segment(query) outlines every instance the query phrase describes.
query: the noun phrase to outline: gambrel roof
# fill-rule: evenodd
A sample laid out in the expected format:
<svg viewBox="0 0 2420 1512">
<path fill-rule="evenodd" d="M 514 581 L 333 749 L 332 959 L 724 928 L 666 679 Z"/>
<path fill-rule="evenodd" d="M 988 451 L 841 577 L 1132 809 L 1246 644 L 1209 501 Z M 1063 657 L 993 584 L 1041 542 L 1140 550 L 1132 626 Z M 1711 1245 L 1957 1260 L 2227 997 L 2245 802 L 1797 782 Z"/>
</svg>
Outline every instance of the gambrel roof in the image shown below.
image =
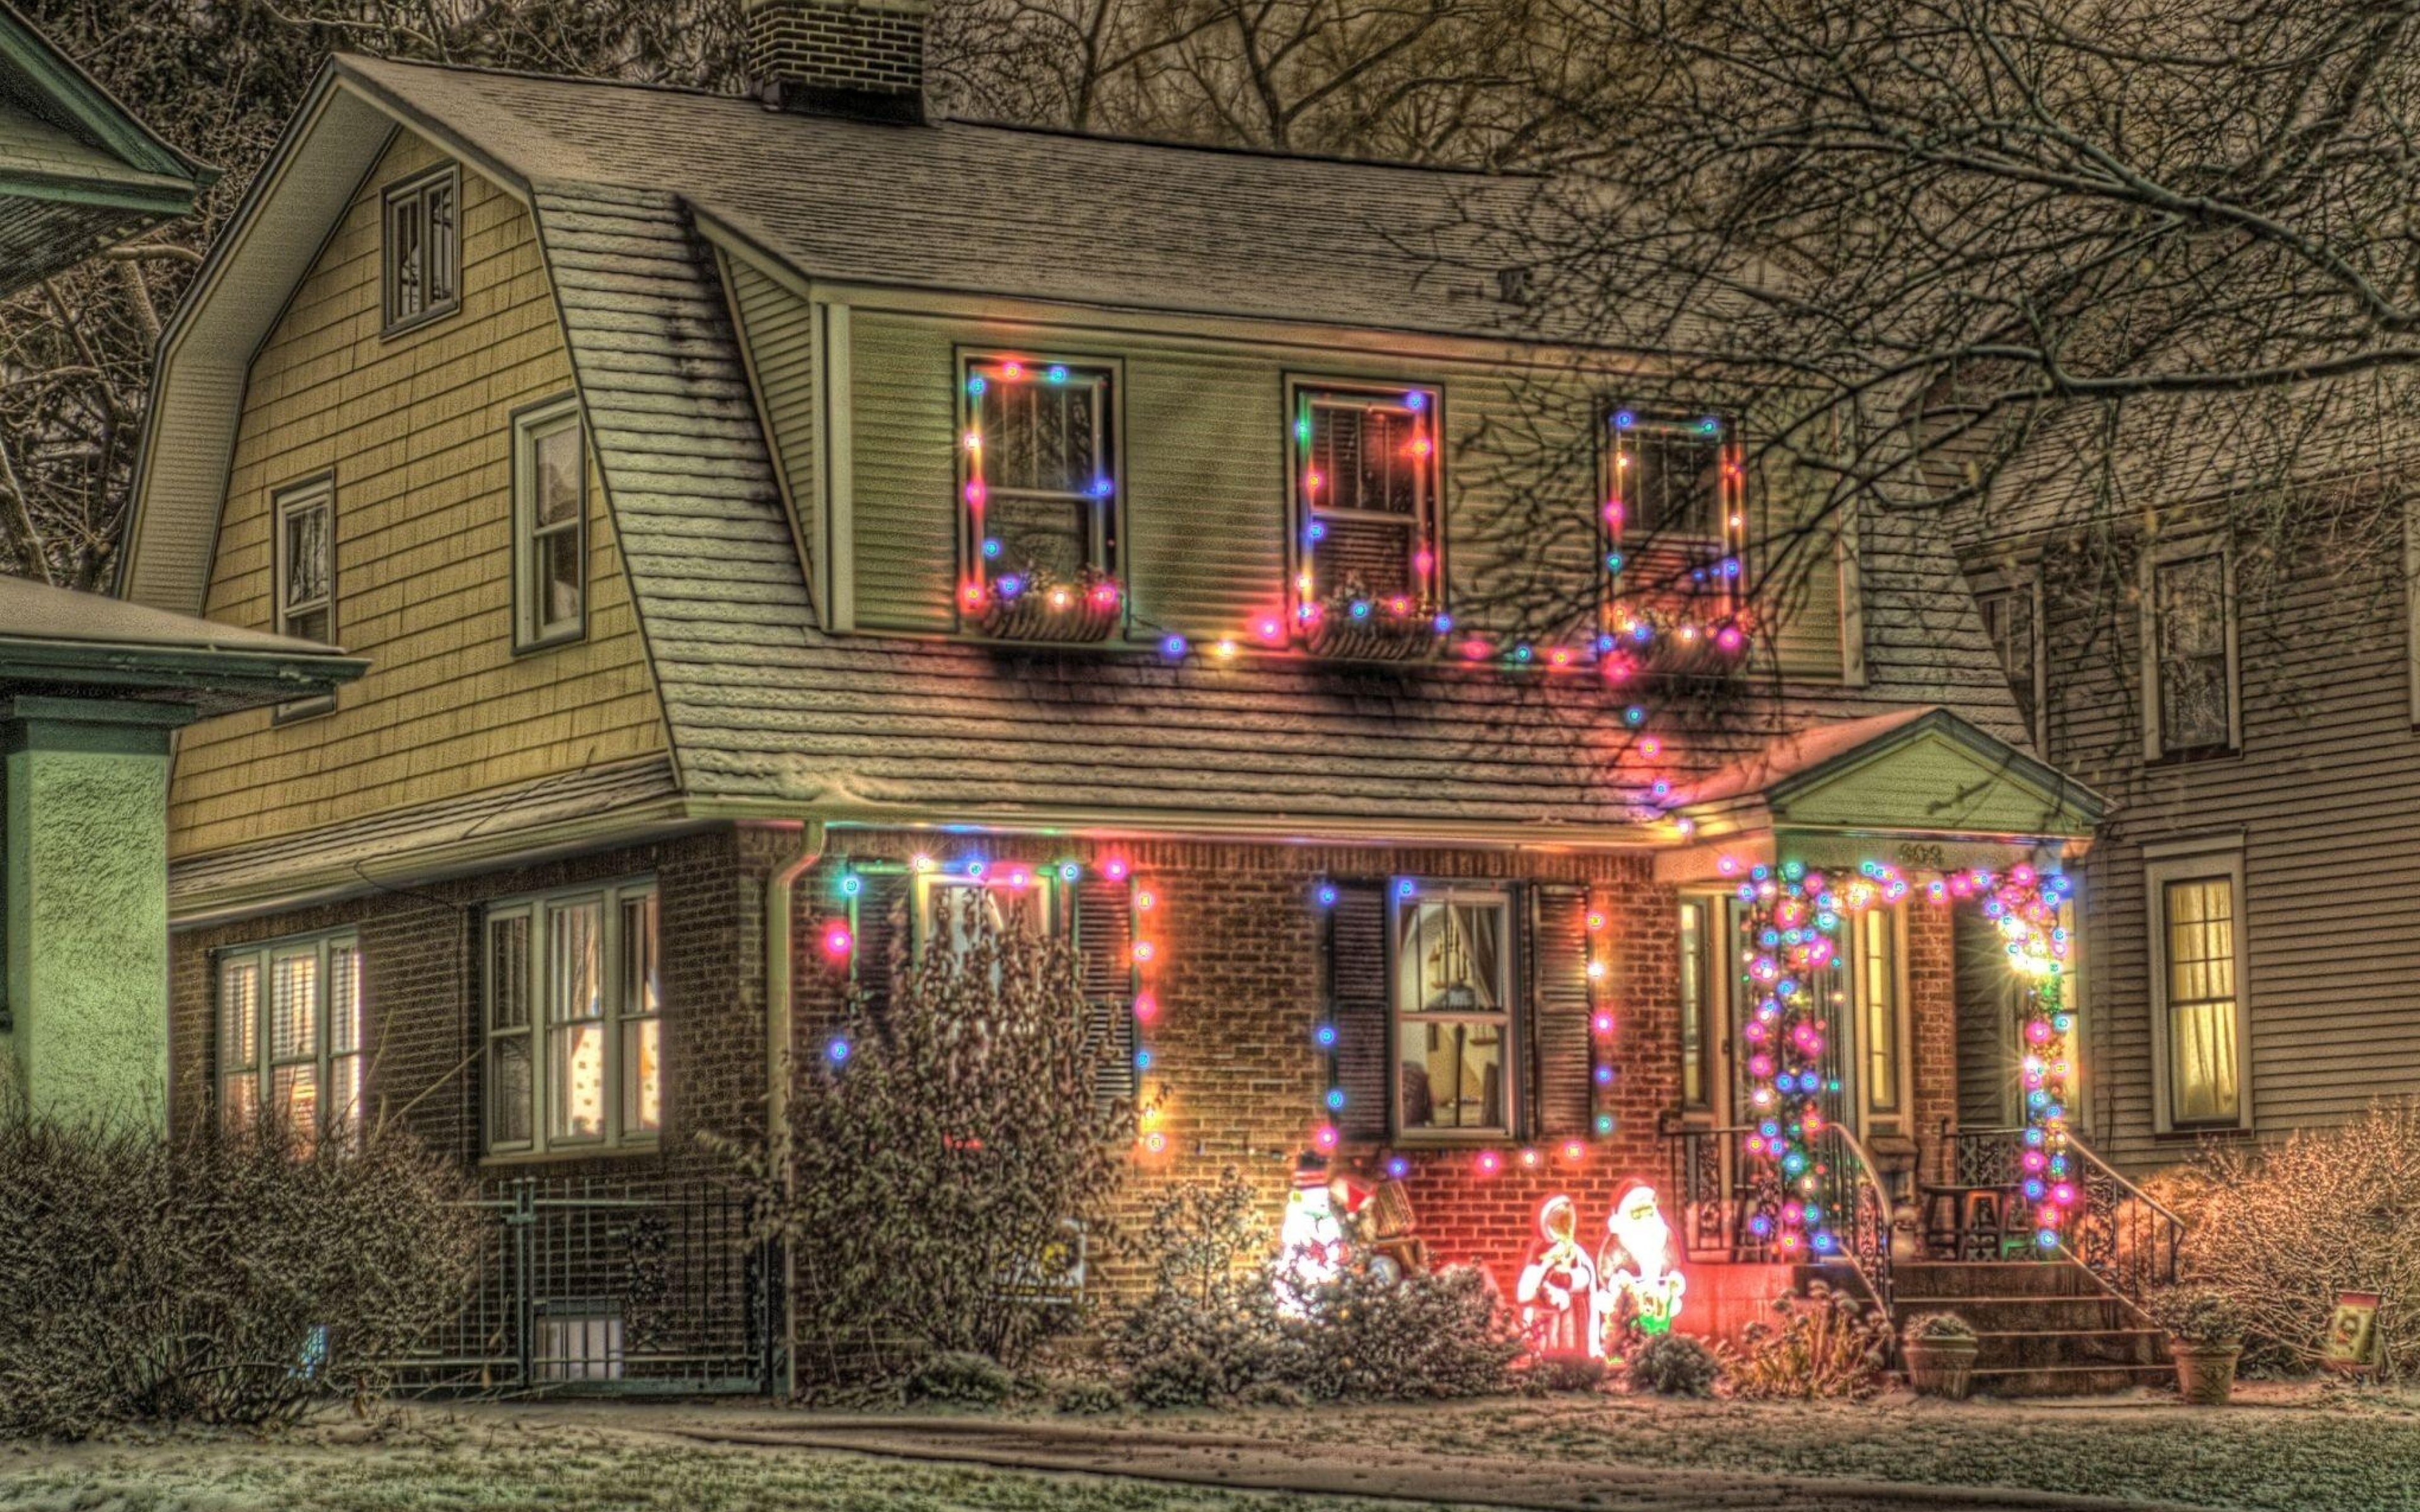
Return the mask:
<svg viewBox="0 0 2420 1512">
<path fill-rule="evenodd" d="M 1534 678 L 1516 701 L 1497 667 L 1368 668 L 1271 656 L 1222 667 L 822 630 L 705 232 L 730 237 L 799 279 L 882 284 L 1078 303 L 1509 341 L 1513 318 L 1471 258 L 1444 264 L 1394 228 L 1458 225 L 1479 200 L 1511 215 L 1539 181 L 1109 141 L 956 122 L 913 128 L 788 115 L 707 94 L 349 59 L 337 60 L 172 330 L 124 589 L 146 603 L 199 605 L 246 362 L 324 230 L 398 124 L 425 133 L 524 199 L 535 217 L 670 733 L 679 791 L 704 812 L 909 822 L 1086 823 L 1341 835 L 1402 833 L 1637 841 L 1652 815 L 1610 699 L 1594 677 Z M 1794 688 L 1774 715 L 1784 723 L 1944 702 L 2015 740 L 2023 728 L 1945 539 L 1916 521 L 1863 523 L 1865 686 Z M 1734 760 L 1773 732 L 1735 728 L 1686 754 L 1697 764 Z"/>
</svg>

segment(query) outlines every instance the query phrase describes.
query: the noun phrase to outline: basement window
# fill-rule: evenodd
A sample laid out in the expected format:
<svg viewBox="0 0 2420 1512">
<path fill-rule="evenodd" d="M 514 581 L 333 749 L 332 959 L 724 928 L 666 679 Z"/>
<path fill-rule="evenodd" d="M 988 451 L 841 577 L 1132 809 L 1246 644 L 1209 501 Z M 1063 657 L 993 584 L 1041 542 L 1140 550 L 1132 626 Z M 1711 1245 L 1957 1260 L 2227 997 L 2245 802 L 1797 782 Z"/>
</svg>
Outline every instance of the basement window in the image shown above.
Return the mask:
<svg viewBox="0 0 2420 1512">
<path fill-rule="evenodd" d="M 384 196 L 382 250 L 385 328 L 389 334 L 439 317 L 459 308 L 460 239 L 458 228 L 459 172 L 450 164 L 387 189 Z"/>
</svg>

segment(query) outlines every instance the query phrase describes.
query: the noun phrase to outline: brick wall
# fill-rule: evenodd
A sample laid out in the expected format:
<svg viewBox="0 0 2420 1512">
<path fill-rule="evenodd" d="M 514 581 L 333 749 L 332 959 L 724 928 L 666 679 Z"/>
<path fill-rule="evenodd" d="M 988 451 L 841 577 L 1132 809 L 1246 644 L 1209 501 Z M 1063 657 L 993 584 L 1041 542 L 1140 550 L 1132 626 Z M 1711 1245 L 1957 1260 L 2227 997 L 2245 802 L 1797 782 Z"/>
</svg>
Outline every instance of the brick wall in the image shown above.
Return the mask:
<svg viewBox="0 0 2420 1512">
<path fill-rule="evenodd" d="M 828 108 L 854 96 L 893 98 L 910 105 L 922 101 L 924 38 L 930 8 L 921 0 L 753 0 L 746 18 L 749 69 L 756 82 L 808 108 Z"/>
<path fill-rule="evenodd" d="M 761 1135 L 766 1078 L 761 923 L 764 878 L 778 856 L 796 845 L 796 830 L 742 826 L 360 898 L 338 903 L 177 933 L 171 947 L 172 1116 L 187 1120 L 209 1114 L 215 1026 L 213 953 L 225 949 L 343 927 L 358 932 L 363 955 L 368 1109 L 471 1163 L 480 1156 L 481 1042 L 480 910 L 482 903 L 581 884 L 652 874 L 658 886 L 664 1022 L 665 1126 L 655 1153 L 545 1163 L 546 1173 L 672 1171 L 704 1164 L 699 1134 L 749 1141 Z"/>
<path fill-rule="evenodd" d="M 1947 1180 L 1950 1150 L 1939 1132 L 1956 1124 L 1958 1102 L 1958 1018 L 1956 980 L 1955 917 L 1950 908 L 1916 901 L 1905 904 L 1914 1134 L 1919 1144 L 1919 1178 L 1925 1181 Z"/>
</svg>

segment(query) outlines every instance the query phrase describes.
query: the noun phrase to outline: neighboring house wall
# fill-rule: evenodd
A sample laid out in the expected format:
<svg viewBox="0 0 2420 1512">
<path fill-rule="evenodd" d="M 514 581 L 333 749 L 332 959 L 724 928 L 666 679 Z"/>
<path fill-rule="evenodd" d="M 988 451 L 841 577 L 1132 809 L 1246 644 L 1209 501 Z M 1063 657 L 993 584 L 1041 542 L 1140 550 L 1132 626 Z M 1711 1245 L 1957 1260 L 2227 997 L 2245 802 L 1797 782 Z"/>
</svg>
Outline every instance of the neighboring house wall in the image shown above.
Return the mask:
<svg viewBox="0 0 2420 1512">
<path fill-rule="evenodd" d="M 2283 554 L 2282 583 L 2261 574 L 2239 539 L 2233 550 L 2239 748 L 2186 758 L 2147 760 L 2142 716 L 2144 610 L 2134 553 L 2082 572 L 2055 558 L 2043 576 L 2046 759 L 2113 798 L 2117 811 L 2082 868 L 2086 1140 L 2113 1160 L 2139 1169 L 2183 1158 L 2201 1135 L 2169 1131 L 2161 1116 L 2161 1013 L 2156 1002 L 2151 875 L 2211 875 L 2240 864 L 2242 888 L 2236 913 L 2245 1026 L 2241 1071 L 2249 1134 L 2263 1141 L 2351 1119 L 2375 1098 L 2420 1094 L 2420 750 L 2408 662 L 2410 636 L 2391 524 Z M 1974 1040 L 1990 1033 L 1978 1009 L 1968 1016 Z M 2168 540 L 2193 533 L 2172 524 Z"/>
<path fill-rule="evenodd" d="M 188 856 L 493 786 L 663 751 L 666 738 L 601 487 L 588 470 L 588 631 L 582 642 L 517 656 L 512 618 L 512 419 L 518 410 L 571 393 L 571 372 L 533 223 L 517 200 L 466 169 L 461 176 L 461 310 L 390 335 L 383 332 L 381 206 L 384 189 L 443 162 L 426 143 L 401 134 L 362 187 L 253 365 L 205 609 L 222 623 L 273 628 L 274 497 L 292 484 L 333 473 L 334 487 L 334 640 L 372 660 L 371 672 L 340 695 L 334 714 L 279 724 L 269 710 L 239 715 L 185 735 L 171 800 L 172 852 Z"/>
</svg>

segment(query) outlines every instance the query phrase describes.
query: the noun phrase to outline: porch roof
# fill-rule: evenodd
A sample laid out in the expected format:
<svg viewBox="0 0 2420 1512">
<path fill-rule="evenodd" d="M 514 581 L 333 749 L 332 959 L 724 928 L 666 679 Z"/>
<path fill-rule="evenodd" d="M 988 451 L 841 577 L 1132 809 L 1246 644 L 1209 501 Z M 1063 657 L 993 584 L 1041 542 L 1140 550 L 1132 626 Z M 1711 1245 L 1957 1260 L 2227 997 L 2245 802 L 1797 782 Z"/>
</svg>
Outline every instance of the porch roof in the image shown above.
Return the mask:
<svg viewBox="0 0 2420 1512">
<path fill-rule="evenodd" d="M 1869 717 L 1821 722 L 1782 737 L 1678 792 L 1676 811 L 1708 840 L 1762 831 L 1966 841 L 2046 842 L 2088 840 L 2112 806 L 2099 793 L 1942 706 L 1916 706 Z"/>
</svg>

